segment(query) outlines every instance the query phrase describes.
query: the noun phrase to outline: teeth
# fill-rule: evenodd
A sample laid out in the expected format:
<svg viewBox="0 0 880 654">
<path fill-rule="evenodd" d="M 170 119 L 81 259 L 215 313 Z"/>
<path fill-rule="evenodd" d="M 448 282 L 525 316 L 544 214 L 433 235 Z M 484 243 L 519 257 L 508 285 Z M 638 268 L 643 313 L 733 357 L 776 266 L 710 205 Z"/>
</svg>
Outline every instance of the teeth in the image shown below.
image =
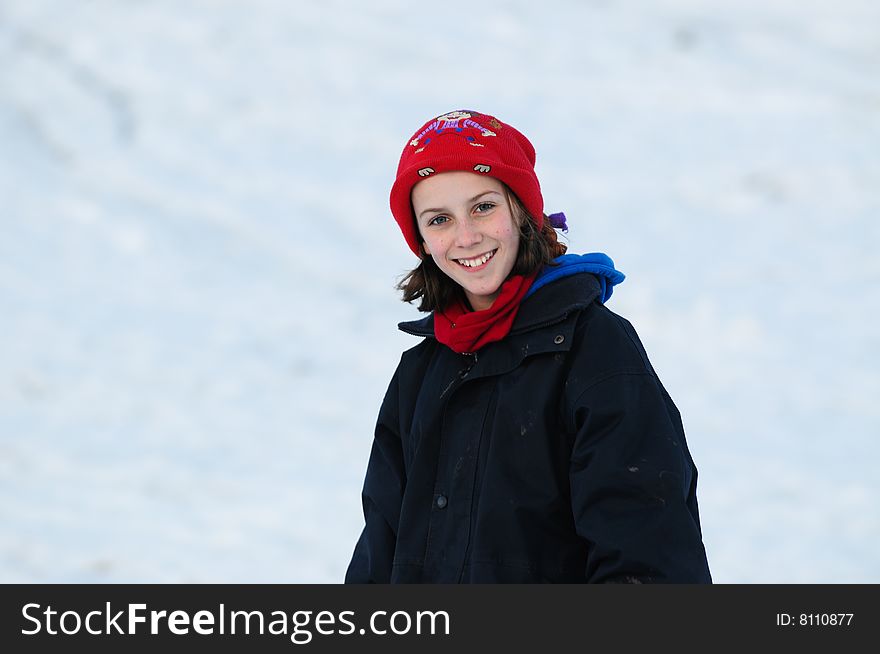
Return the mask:
<svg viewBox="0 0 880 654">
<path fill-rule="evenodd" d="M 481 257 L 473 259 L 458 259 L 457 262 L 467 267 L 475 267 L 483 264 L 490 259 L 494 255 L 496 251 L 494 250 L 490 252 L 485 254 Z"/>
</svg>

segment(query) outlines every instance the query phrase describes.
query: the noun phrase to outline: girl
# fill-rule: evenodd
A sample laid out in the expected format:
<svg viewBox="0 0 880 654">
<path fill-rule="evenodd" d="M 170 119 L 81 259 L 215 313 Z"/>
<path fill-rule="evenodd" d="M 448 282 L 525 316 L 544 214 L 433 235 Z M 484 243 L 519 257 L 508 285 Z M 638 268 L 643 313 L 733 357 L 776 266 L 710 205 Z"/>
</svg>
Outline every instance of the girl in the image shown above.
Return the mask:
<svg viewBox="0 0 880 654">
<path fill-rule="evenodd" d="M 463 109 L 433 119 L 420 128 L 404 147 L 390 199 L 392 212 L 410 248 L 422 261 L 399 284 L 405 302 L 419 300 L 425 319 L 399 324 L 400 329 L 424 340 L 403 354 L 380 410 L 362 496 L 366 523 L 345 577 L 346 583 L 711 582 L 699 521 L 696 494 L 697 471 L 688 450 L 678 411 L 659 380 L 631 324 L 604 306 L 623 276 L 605 254 L 567 255 L 554 229 L 566 229 L 563 214 L 544 215 L 532 143 L 516 129 L 489 115 Z"/>
</svg>

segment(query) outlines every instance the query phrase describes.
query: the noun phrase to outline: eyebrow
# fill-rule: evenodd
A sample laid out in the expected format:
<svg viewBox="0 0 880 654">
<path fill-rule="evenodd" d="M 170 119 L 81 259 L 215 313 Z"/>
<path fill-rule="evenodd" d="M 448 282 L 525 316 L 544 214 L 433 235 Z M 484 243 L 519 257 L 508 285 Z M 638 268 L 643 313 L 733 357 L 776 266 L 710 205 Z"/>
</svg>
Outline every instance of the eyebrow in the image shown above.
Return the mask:
<svg viewBox="0 0 880 654">
<path fill-rule="evenodd" d="M 469 199 L 467 202 L 471 203 L 486 195 L 490 194 L 494 194 L 501 195 L 499 191 L 487 190 Z M 435 212 L 441 212 L 447 210 L 443 208 L 430 208 L 424 210 L 419 214 L 419 218 L 423 217 L 426 213 Z"/>
</svg>

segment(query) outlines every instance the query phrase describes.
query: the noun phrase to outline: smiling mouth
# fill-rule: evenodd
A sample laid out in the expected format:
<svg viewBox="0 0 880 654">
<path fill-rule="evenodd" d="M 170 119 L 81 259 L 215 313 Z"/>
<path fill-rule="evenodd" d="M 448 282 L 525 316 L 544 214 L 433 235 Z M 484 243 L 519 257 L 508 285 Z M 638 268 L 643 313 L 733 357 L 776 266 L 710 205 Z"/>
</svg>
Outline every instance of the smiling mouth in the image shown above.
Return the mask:
<svg viewBox="0 0 880 654">
<path fill-rule="evenodd" d="M 497 248 L 478 257 L 470 259 L 454 259 L 457 263 L 465 267 L 470 268 L 478 267 L 484 264 L 494 256 L 497 251 Z"/>
</svg>

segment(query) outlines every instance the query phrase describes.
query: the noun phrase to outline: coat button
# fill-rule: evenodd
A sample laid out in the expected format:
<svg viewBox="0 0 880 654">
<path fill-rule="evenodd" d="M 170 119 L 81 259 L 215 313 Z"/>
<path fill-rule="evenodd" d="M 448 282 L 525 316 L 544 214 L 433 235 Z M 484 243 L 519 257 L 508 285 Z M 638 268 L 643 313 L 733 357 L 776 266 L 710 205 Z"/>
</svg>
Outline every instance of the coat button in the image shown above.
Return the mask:
<svg viewBox="0 0 880 654">
<path fill-rule="evenodd" d="M 558 345 L 559 344 L 563 343 L 564 339 L 564 335 L 558 334 L 554 339 L 554 343 Z"/>
<path fill-rule="evenodd" d="M 448 502 L 447 497 L 441 494 L 437 498 L 435 503 L 436 503 L 437 508 L 442 509 L 446 507 Z"/>
</svg>

